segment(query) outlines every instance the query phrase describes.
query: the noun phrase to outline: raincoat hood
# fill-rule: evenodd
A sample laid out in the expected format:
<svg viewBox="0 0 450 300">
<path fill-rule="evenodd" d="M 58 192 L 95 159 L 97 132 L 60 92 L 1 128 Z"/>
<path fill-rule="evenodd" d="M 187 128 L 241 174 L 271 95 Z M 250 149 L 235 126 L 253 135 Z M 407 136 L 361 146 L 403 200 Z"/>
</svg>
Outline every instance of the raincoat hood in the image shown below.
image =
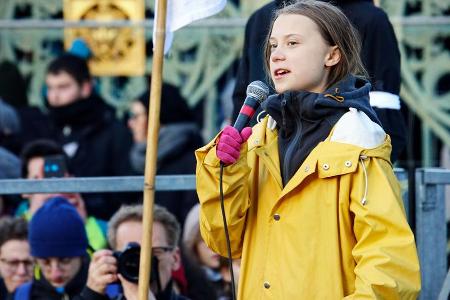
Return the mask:
<svg viewBox="0 0 450 300">
<path fill-rule="evenodd" d="M 281 94 L 275 94 L 268 97 L 261 105 L 264 110 L 279 124 L 282 124 L 282 109 L 281 105 L 284 98 L 287 102 L 291 102 L 298 106 L 298 110 L 303 117 L 310 119 L 316 119 L 325 117 L 335 115 L 336 110 L 348 111 L 349 108 L 354 108 L 363 111 L 374 123 L 381 124 L 374 110 L 370 105 L 369 97 L 369 93 L 371 89 L 371 85 L 367 80 L 350 75 L 343 80 L 329 88 L 323 93 L 316 93 L 304 91 L 297 92 L 291 91 Z"/>
<path fill-rule="evenodd" d="M 375 123 L 380 124 L 375 112 L 370 105 L 369 99 L 370 83 L 363 79 L 350 75 L 345 78 L 322 93 L 316 93 L 304 91 L 295 92 L 291 91 L 281 94 L 269 96 L 262 104 L 263 109 L 275 120 L 278 125 L 280 166 L 284 186 L 289 181 L 311 151 L 320 142 L 325 140 L 338 120 L 351 108 L 363 112 Z"/>
</svg>

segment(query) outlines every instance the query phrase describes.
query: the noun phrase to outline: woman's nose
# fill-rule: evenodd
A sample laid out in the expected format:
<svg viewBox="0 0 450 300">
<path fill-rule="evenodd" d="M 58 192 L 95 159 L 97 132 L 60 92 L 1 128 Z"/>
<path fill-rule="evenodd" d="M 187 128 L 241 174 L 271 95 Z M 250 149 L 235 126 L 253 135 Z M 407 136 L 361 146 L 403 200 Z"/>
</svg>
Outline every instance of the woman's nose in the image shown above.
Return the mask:
<svg viewBox="0 0 450 300">
<path fill-rule="evenodd" d="M 272 51 L 271 55 L 271 59 L 273 62 L 286 59 L 285 58 L 285 56 L 281 48 L 279 47 L 278 47 Z"/>
</svg>

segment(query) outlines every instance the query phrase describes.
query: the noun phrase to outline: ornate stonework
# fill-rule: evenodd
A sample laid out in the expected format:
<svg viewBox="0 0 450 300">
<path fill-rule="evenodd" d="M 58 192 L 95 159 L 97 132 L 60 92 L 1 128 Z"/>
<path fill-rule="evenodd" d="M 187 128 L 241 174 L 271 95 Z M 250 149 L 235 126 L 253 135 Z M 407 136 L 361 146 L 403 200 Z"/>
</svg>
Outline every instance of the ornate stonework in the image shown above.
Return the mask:
<svg viewBox="0 0 450 300">
<path fill-rule="evenodd" d="M 390 16 L 396 32 L 402 56 L 402 98 L 413 111 L 417 112 L 426 126 L 445 143 L 450 144 L 450 93 L 449 89 L 450 67 L 450 26 L 449 22 L 433 23 L 440 18 L 450 15 L 450 2 L 439 0 L 379 0 L 380 4 Z M 219 117 L 217 112 L 221 94 L 225 81 L 234 74 L 232 69 L 240 55 L 243 42 L 243 21 L 241 26 L 215 27 L 189 26 L 176 32 L 172 48 L 164 63 L 164 80 L 178 86 L 191 106 L 204 106 L 205 137 L 210 136 L 217 131 Z M 30 81 L 29 97 L 32 104 L 41 105 L 42 100 L 41 93 L 47 62 L 64 50 L 63 44 L 67 44 L 63 29 L 0 29 L 0 60 L 7 59 L 16 62 L 22 72 Z M 129 20 L 142 19 L 145 11 L 146 18 L 151 18 L 154 10 L 154 0 L 144 0 L 145 9 L 135 11 L 128 4 L 136 0 L 72 0 L 73 3 L 85 3 L 80 10 L 66 11 L 64 15 L 71 15 L 73 19 Z M 83 35 L 94 45 L 95 61 L 99 64 L 110 59 L 118 61 L 131 53 L 130 45 L 135 46 L 141 40 L 135 38 L 135 29 L 97 28 L 88 30 Z M 63 19 L 63 1 L 58 0 L 0 0 L 0 18 L 5 19 L 21 18 L 42 20 Z M 149 80 L 143 76 L 109 76 L 98 77 L 98 89 L 104 98 L 121 112 L 127 109 L 128 101 L 137 96 L 146 89 Z M 241 0 L 240 7 L 230 0 L 224 11 L 213 17 L 232 22 L 246 17 L 251 10 L 260 6 L 265 0 Z M 144 67 L 147 74 L 151 71 L 152 58 L 151 49 L 147 49 L 144 63 L 136 64 L 133 68 Z M 147 48 L 151 48 L 151 28 L 145 27 L 144 37 Z M 429 17 L 425 20 L 415 24 L 412 18 Z M 117 62 L 112 71 L 120 69 Z M 79 30 L 75 30 L 74 36 L 80 35 Z M 124 71 L 129 65 L 120 67 Z"/>
<path fill-rule="evenodd" d="M 65 29 L 65 45 L 67 49 L 75 38 L 83 38 L 88 44 L 93 53 L 93 57 L 90 61 L 90 69 L 93 74 L 99 76 L 142 76 L 145 71 L 145 40 L 143 28 L 134 28 L 101 27 L 97 28 L 87 28 Z M 99 0 L 95 1 L 75 0 L 64 0 L 64 18 L 71 21 L 86 20 L 107 21 L 119 20 L 142 21 L 144 18 L 144 5 L 143 0 Z"/>
</svg>

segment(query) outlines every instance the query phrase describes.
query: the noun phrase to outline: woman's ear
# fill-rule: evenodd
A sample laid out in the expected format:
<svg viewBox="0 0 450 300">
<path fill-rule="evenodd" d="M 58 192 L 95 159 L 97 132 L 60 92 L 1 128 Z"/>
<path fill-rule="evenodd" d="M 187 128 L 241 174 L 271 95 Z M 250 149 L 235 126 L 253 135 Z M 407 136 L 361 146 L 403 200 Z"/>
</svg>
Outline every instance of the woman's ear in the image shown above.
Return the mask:
<svg viewBox="0 0 450 300">
<path fill-rule="evenodd" d="M 326 57 L 325 62 L 325 66 L 327 67 L 331 67 L 335 65 L 340 61 L 341 57 L 341 52 L 338 46 L 332 46 L 329 51 Z"/>
</svg>

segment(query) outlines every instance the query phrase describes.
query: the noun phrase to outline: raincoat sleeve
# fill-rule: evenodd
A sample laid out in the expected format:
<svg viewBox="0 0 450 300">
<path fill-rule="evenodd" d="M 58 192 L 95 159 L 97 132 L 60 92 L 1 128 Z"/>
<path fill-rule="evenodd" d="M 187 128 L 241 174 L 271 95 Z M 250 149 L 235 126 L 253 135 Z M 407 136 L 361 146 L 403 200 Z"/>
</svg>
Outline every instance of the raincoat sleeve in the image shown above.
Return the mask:
<svg viewBox="0 0 450 300">
<path fill-rule="evenodd" d="M 350 209 L 354 216 L 353 230 L 357 241 L 352 251 L 356 265 L 354 270 L 356 277 L 354 294 L 350 295 L 344 299 L 416 299 L 420 290 L 420 274 L 418 258 L 413 234 L 407 222 L 404 211 L 399 184 L 388 161 L 378 158 L 370 158 L 361 161 L 357 172 L 353 179 L 350 200 Z M 365 205 L 363 200 L 365 193 L 366 197 Z"/>
<path fill-rule="evenodd" d="M 196 169 L 196 185 L 200 203 L 200 228 L 201 234 L 206 244 L 215 252 L 223 256 L 227 256 L 227 247 L 221 210 L 219 191 L 220 160 L 216 157 L 216 146 L 217 136 L 213 141 L 196 151 L 197 166 Z M 249 205 L 249 189 L 248 180 L 250 169 L 247 163 L 247 143 L 243 143 L 240 157 L 237 162 L 224 168 L 223 179 L 224 204 L 231 244 L 231 250 L 233 258 L 240 258 L 242 250 L 243 239 L 246 223 L 246 216 Z"/>
</svg>

